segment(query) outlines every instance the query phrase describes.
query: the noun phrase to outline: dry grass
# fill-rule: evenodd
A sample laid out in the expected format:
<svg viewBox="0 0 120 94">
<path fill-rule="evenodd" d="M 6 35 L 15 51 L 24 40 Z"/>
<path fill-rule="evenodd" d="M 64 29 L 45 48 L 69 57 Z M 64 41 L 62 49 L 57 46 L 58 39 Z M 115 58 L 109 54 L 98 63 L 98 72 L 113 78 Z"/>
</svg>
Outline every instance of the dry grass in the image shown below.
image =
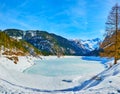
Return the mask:
<svg viewBox="0 0 120 94">
<path fill-rule="evenodd" d="M 7 56 L 8 59 L 14 61 L 15 64 L 17 64 L 18 60 L 19 62 L 18 57 L 14 56 Z"/>
<path fill-rule="evenodd" d="M 13 55 L 20 56 L 24 56 L 25 54 L 23 52 L 19 51 L 18 52 L 16 51 L 17 52 L 11 51 L 6 51 L 1 54 L 6 55 Z"/>
</svg>

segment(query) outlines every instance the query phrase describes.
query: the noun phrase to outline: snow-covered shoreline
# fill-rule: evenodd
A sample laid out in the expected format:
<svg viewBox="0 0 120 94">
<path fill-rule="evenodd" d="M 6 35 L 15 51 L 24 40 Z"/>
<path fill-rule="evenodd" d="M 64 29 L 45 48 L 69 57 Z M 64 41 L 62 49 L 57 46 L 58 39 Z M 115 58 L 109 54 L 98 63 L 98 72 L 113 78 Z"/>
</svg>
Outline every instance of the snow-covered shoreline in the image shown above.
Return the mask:
<svg viewBox="0 0 120 94">
<path fill-rule="evenodd" d="M 30 67 L 34 65 L 35 64 L 35 60 L 42 60 L 42 59 L 46 60 L 57 59 L 58 57 L 56 56 L 41 56 L 37 57 L 29 56 L 18 56 L 18 61 L 16 65 L 11 59 L 10 61 L 7 57 L 6 59 L 6 56 L 2 56 L 4 55 L 0 56 L 0 64 L 8 69 L 21 72 L 25 72 L 23 71 Z M 77 56 L 62 56 L 64 57 L 60 57 L 61 58 L 74 58 Z"/>
<path fill-rule="evenodd" d="M 119 68 L 120 64 L 115 65 L 111 68 L 104 71 L 98 74 L 91 74 L 82 76 L 78 75 L 77 76 L 51 77 L 47 77 L 39 75 L 33 75 L 29 74 L 29 75 L 22 72 L 25 70 L 25 69 L 30 67 L 35 64 L 34 61 L 35 60 L 39 59 L 31 56 L 27 56 L 21 57 L 23 56 L 18 57 L 19 59 L 19 60 L 18 64 L 13 64 L 15 63 L 8 59 L 3 56 L 1 56 L 0 59 L 0 94 L 10 94 L 8 93 L 17 94 L 57 94 L 94 94 L 98 93 L 101 94 L 105 94 L 115 92 L 115 94 L 119 93 L 119 85 L 116 84 L 119 84 L 119 77 L 120 72 Z M 56 56 L 45 56 L 47 57 L 41 56 L 43 60 L 44 59 L 48 59 L 47 60 L 51 59 L 55 59 L 58 57 Z M 64 57 L 60 57 L 63 58 L 76 58 L 73 56 L 66 56 Z M 84 58 L 82 57 L 81 57 L 79 58 Z M 111 61 L 109 62 L 114 62 L 112 61 Z"/>
<path fill-rule="evenodd" d="M 31 56 L 18 56 L 18 61 L 16 65 L 12 60 L 10 60 L 4 56 L 1 56 L 0 59 L 0 64 L 6 68 L 12 70 L 22 72 L 27 68 L 32 67 L 30 66 L 34 65 L 34 62 L 35 58 Z"/>
</svg>

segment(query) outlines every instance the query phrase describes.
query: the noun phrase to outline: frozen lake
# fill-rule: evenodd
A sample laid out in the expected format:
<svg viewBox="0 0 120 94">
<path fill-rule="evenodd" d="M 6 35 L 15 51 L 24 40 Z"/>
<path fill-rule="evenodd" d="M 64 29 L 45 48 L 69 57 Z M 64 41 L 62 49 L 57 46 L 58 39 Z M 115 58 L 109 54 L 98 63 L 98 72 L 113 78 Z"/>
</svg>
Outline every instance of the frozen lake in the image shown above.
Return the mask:
<svg viewBox="0 0 120 94">
<path fill-rule="evenodd" d="M 92 57 L 86 58 L 81 57 L 77 56 L 72 56 L 74 57 L 70 56 L 72 57 L 64 57 L 60 58 L 54 57 L 55 58 L 51 57 L 53 58 L 48 57 L 44 58 L 41 60 L 34 61 L 37 63 L 23 72 L 25 73 L 32 74 L 34 74 L 46 76 L 65 76 L 80 75 L 95 73 L 98 73 L 104 70 L 105 68 L 103 64 L 100 62 L 104 60 L 100 59 L 99 61 L 99 57 L 97 60 Z"/>
</svg>

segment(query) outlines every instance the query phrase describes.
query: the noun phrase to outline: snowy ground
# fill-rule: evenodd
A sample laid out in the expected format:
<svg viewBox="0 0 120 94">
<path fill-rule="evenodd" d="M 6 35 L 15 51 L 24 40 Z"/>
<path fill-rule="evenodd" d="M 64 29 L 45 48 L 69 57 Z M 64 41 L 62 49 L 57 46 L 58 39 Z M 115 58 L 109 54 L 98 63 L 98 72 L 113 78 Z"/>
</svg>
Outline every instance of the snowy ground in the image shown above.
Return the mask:
<svg viewBox="0 0 120 94">
<path fill-rule="evenodd" d="M 82 76 L 78 76 L 74 77 L 75 76 L 64 77 L 66 76 L 60 77 L 43 77 L 45 76 L 26 74 L 22 73 L 23 70 L 33 65 L 34 64 L 33 61 L 37 58 L 31 57 L 19 57 L 19 61 L 17 65 L 12 62 L 12 61 L 8 59 L 3 56 L 1 56 L 0 59 L 0 94 L 119 94 L 120 92 L 120 80 L 119 82 L 120 76 L 120 63 L 117 64 L 110 68 L 109 68 L 98 74 L 91 74 Z M 58 57 L 42 57 L 45 59 L 53 59 Z M 84 59 L 88 59 L 89 60 L 90 58 L 81 57 Z M 114 61 L 110 61 L 110 63 L 112 62 Z M 99 60 L 98 57 L 97 59 Z M 94 57 L 93 58 L 94 60 Z"/>
</svg>

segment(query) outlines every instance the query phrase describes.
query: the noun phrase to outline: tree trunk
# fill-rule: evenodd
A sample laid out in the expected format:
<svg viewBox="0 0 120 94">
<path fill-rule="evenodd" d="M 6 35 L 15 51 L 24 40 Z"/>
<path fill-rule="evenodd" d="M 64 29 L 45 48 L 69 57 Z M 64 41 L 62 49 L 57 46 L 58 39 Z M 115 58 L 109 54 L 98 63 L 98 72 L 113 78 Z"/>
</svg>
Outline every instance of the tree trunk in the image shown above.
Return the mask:
<svg viewBox="0 0 120 94">
<path fill-rule="evenodd" d="M 114 60 L 114 64 L 117 64 L 117 58 L 115 56 Z"/>
</svg>

